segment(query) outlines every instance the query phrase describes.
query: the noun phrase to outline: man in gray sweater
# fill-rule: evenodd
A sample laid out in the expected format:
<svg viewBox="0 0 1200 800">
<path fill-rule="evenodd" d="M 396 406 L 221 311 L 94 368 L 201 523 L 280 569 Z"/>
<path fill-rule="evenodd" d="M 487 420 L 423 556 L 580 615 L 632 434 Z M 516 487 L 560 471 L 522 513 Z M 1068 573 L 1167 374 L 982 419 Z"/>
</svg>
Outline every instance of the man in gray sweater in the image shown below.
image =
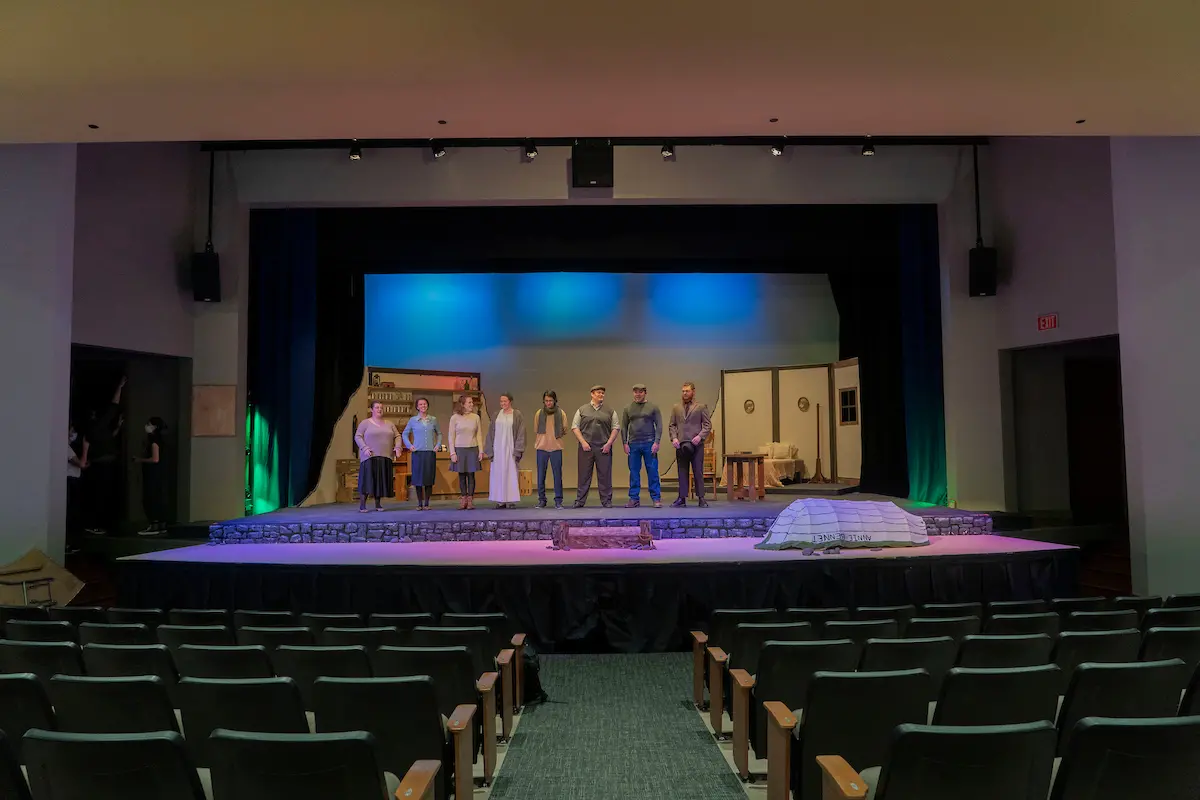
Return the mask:
<svg viewBox="0 0 1200 800">
<path fill-rule="evenodd" d="M 663 430 L 661 411 L 655 404 L 647 402 L 647 386 L 639 382 L 632 387 L 633 401 L 622 413 L 620 429 L 630 472 L 629 497 L 626 508 L 640 507 L 641 465 L 644 460 L 648 480 L 649 492 L 655 508 L 661 508 L 661 489 L 657 455 Z"/>
</svg>

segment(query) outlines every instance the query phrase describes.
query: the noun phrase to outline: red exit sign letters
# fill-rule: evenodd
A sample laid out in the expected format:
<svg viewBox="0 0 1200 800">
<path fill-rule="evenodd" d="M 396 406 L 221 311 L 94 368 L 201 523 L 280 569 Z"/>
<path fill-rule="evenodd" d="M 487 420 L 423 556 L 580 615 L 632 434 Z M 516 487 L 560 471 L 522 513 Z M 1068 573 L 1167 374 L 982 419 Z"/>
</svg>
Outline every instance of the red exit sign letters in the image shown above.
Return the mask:
<svg viewBox="0 0 1200 800">
<path fill-rule="evenodd" d="M 1046 314 L 1038 317 L 1037 321 L 1038 331 L 1046 331 L 1054 329 L 1058 327 L 1058 318 L 1057 314 Z"/>
</svg>

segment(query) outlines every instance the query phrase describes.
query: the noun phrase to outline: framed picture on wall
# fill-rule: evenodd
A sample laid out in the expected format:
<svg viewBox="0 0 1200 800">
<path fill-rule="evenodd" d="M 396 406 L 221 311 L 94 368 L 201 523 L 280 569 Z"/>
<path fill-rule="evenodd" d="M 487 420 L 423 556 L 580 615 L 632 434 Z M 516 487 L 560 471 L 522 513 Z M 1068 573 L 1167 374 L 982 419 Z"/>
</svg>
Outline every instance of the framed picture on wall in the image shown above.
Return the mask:
<svg viewBox="0 0 1200 800">
<path fill-rule="evenodd" d="M 237 402 L 236 385 L 198 385 L 193 387 L 192 437 L 232 437 L 236 435 Z"/>
</svg>

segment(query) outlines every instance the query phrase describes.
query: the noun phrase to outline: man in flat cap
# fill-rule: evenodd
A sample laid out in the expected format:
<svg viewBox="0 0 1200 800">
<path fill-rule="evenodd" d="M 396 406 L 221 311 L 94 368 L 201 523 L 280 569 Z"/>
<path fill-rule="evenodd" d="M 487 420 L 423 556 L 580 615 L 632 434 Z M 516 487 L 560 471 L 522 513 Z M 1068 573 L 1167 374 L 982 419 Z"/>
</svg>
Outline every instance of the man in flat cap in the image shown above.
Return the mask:
<svg viewBox="0 0 1200 800">
<path fill-rule="evenodd" d="M 604 404 L 606 390 L 603 385 L 595 385 L 590 390 L 591 402 L 580 407 L 575 413 L 572 423 L 572 431 L 579 442 L 577 498 L 573 508 L 585 507 L 590 488 L 593 466 L 597 474 L 598 489 L 603 507 L 610 508 L 612 503 L 612 449 L 620 427 L 617 411 L 606 408 Z"/>
<path fill-rule="evenodd" d="M 625 508 L 636 508 L 640 506 L 641 466 L 644 460 L 650 496 L 655 508 L 661 508 L 661 489 L 657 455 L 663 430 L 661 411 L 655 404 L 647 402 L 647 388 L 645 384 L 638 383 L 632 386 L 633 402 L 622 412 L 620 428 L 625 452 L 627 456 L 630 476 L 629 499 Z"/>
</svg>

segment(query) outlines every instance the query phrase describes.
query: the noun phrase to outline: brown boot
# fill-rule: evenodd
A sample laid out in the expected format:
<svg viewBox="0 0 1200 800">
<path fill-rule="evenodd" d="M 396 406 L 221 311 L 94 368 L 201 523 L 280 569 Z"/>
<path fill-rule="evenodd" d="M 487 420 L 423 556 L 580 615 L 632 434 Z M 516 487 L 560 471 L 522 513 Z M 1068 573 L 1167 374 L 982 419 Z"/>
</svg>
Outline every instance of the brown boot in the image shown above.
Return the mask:
<svg viewBox="0 0 1200 800">
<path fill-rule="evenodd" d="M 464 510 L 468 508 L 467 501 L 467 496 L 463 494 L 460 498 L 460 510 Z"/>
<path fill-rule="evenodd" d="M 465 499 L 467 504 L 466 507 L 469 510 L 475 510 L 474 500 L 473 496 L 469 496 Z"/>
</svg>

